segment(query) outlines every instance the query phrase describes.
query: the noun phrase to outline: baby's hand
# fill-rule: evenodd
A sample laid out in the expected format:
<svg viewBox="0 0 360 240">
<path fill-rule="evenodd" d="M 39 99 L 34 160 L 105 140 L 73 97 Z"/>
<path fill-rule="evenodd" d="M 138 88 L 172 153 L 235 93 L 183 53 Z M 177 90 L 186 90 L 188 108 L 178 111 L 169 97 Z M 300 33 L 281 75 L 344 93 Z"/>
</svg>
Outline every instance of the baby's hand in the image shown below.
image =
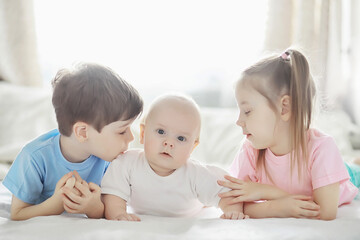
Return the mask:
<svg viewBox="0 0 360 240">
<path fill-rule="evenodd" d="M 118 215 L 113 219 L 111 220 L 124 221 L 141 221 L 141 220 L 137 215 L 133 214 L 129 214 L 125 212 L 126 213 L 122 213 Z"/>
<path fill-rule="evenodd" d="M 239 220 L 244 219 L 248 219 L 249 217 L 250 216 L 246 215 L 242 212 L 234 211 L 230 211 L 232 212 L 226 212 L 221 215 L 220 218 L 224 219 Z"/>
</svg>

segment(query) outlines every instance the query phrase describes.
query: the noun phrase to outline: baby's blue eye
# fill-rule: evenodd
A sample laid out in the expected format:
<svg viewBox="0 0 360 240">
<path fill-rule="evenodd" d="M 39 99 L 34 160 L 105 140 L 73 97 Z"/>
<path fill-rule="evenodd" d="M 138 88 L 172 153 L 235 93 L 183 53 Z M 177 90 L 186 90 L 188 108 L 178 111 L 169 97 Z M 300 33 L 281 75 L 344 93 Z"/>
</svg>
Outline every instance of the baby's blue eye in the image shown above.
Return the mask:
<svg viewBox="0 0 360 240">
<path fill-rule="evenodd" d="M 179 135 L 178 140 L 182 142 L 187 140 L 186 139 L 186 138 L 182 136 L 180 136 Z"/>
<path fill-rule="evenodd" d="M 158 128 L 157 133 L 161 135 L 165 134 L 165 131 L 163 129 L 159 129 Z"/>
</svg>

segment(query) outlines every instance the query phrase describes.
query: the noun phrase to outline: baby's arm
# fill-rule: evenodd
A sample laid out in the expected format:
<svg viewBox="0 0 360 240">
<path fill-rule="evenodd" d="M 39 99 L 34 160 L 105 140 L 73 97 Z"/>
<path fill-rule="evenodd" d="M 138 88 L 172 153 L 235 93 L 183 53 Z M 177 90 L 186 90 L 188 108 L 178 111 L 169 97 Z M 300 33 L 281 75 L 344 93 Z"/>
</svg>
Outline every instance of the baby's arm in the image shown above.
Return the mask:
<svg viewBox="0 0 360 240">
<path fill-rule="evenodd" d="M 105 207 L 105 218 L 111 220 L 117 220 L 122 221 L 120 220 L 131 221 L 140 221 L 140 218 L 134 214 L 128 214 L 126 210 L 126 201 L 123 199 L 115 195 L 107 194 L 103 194 L 102 197 Z"/>
<path fill-rule="evenodd" d="M 53 195 L 42 203 L 35 205 L 29 204 L 24 202 L 13 195 L 12 199 L 11 210 L 11 220 L 25 220 L 33 217 L 40 216 L 57 215 L 61 214 L 64 210 L 62 199 L 62 188 L 65 184 L 68 179 L 72 177 L 72 172 L 68 172 L 70 173 L 64 175 L 58 182 Z"/>
</svg>

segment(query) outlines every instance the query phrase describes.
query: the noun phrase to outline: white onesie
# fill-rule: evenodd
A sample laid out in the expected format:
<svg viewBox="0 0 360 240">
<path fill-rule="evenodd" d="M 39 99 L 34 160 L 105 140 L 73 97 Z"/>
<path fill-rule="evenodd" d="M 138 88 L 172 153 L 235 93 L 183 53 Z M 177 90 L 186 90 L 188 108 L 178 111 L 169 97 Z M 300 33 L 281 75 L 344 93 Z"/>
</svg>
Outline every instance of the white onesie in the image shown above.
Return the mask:
<svg viewBox="0 0 360 240">
<path fill-rule="evenodd" d="M 219 200 L 218 193 L 230 190 L 217 184 L 217 179 L 222 179 L 227 172 L 215 166 L 204 165 L 190 158 L 185 165 L 175 171 L 170 175 L 165 177 L 157 175 L 150 167 L 145 157 L 143 149 L 132 149 L 118 156 L 109 166 L 103 178 L 101 185 L 102 193 L 115 195 L 125 200 L 135 213 L 140 214 L 176 217 L 182 217 L 191 216 L 198 213 L 204 206 L 218 206 Z"/>
</svg>

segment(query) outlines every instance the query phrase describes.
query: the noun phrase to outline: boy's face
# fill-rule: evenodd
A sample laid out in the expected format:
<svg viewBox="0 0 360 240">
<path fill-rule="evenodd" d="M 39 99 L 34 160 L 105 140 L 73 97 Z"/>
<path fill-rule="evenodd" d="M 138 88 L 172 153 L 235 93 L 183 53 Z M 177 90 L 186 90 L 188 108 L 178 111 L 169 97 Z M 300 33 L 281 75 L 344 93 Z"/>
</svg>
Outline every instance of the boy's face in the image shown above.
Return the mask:
<svg viewBox="0 0 360 240">
<path fill-rule="evenodd" d="M 109 162 L 113 160 L 120 154 L 127 150 L 129 144 L 134 138 L 131 131 L 130 127 L 134 120 L 135 119 L 129 119 L 131 120 L 113 122 L 103 127 L 100 133 L 92 127 L 90 127 L 88 135 L 89 153 L 102 159 Z"/>
<path fill-rule="evenodd" d="M 141 136 L 141 142 L 144 143 L 144 149 L 147 160 L 152 169 L 160 176 L 167 176 L 186 163 L 192 151 L 198 143 L 200 123 L 198 115 L 192 109 L 187 106 L 183 106 L 180 104 L 175 105 L 171 103 L 168 104 L 164 103 L 160 106 L 156 107 L 148 117 L 145 125 L 142 125 L 140 134 Z"/>
</svg>

